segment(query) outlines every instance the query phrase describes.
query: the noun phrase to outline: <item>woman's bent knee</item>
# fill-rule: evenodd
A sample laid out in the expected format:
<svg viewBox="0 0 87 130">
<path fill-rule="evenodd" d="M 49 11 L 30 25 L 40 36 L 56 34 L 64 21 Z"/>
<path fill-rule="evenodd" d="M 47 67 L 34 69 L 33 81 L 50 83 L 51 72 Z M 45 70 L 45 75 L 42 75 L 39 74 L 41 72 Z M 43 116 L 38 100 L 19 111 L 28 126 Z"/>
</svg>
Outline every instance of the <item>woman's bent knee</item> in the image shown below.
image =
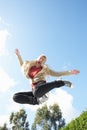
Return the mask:
<svg viewBox="0 0 87 130">
<path fill-rule="evenodd" d="M 18 102 L 18 95 L 16 94 L 13 95 L 13 100 L 16 102 Z"/>
</svg>

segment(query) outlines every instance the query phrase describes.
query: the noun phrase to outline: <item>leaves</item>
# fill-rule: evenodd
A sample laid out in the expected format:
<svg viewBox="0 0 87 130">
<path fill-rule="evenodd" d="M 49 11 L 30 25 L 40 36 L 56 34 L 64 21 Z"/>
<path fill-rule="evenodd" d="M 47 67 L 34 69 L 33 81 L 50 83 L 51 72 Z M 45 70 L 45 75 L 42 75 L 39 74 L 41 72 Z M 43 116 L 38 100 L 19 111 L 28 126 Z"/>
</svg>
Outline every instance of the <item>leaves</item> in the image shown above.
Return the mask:
<svg viewBox="0 0 87 130">
<path fill-rule="evenodd" d="M 77 118 L 69 123 L 64 129 L 65 130 L 87 130 L 87 111 L 83 111 L 85 112 L 81 112 L 83 113 Z"/>
<path fill-rule="evenodd" d="M 62 119 L 62 114 L 60 109 L 58 105 L 57 104 L 53 104 L 55 105 L 49 107 L 49 109 L 45 104 L 43 107 L 38 109 L 36 113 L 36 118 L 35 116 L 34 122 L 32 126 L 32 130 L 34 130 L 35 129 L 36 130 L 36 127 L 38 127 L 38 126 L 42 128 L 42 130 L 51 130 L 53 126 L 53 128 L 54 130 L 58 130 L 58 128 L 60 128 L 64 126 L 65 125 L 64 121 L 66 120 Z"/>
<path fill-rule="evenodd" d="M 13 112 L 11 113 L 10 118 L 10 124 L 12 124 L 12 130 L 19 130 L 20 129 L 21 130 L 22 127 L 22 129 L 23 130 L 23 128 L 27 128 L 27 130 L 29 130 L 28 126 L 29 128 L 29 123 L 26 121 L 27 115 L 24 109 L 19 110 L 21 111 L 15 113 Z"/>
</svg>

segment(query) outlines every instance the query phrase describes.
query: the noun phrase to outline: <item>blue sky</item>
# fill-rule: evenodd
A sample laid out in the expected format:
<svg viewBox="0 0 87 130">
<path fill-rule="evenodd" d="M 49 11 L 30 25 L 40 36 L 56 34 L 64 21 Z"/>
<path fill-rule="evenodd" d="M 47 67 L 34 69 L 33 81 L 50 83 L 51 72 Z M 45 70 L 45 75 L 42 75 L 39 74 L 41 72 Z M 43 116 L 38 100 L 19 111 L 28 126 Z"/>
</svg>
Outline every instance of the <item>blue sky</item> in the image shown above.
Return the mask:
<svg viewBox="0 0 87 130">
<path fill-rule="evenodd" d="M 66 87 L 62 87 L 61 89 L 56 89 L 51 91 L 49 95 L 49 99 L 47 102 L 47 106 L 51 105 L 55 102 L 58 103 L 63 113 L 63 115 L 67 122 L 76 117 L 83 111 L 87 108 L 87 104 L 85 100 L 87 99 L 87 91 L 86 82 L 87 68 L 86 70 L 87 64 L 86 58 L 87 52 L 87 13 L 87 1 L 85 0 L 46 0 L 32 0 L 34 1 L 28 0 L 23 1 L 19 0 L 12 1 L 8 0 L 7 1 L 3 0 L 4 1 L 0 1 L 0 105 L 0 126 L 3 122 L 8 121 L 8 118 L 11 112 L 20 110 L 22 107 L 26 110 L 30 124 L 32 124 L 35 114 L 35 112 L 38 106 L 22 105 L 13 102 L 12 97 L 15 92 L 32 90 L 29 83 L 29 80 L 24 77 L 20 70 L 20 67 L 16 56 L 14 52 L 15 48 L 19 48 L 22 58 L 25 60 L 29 60 L 36 59 L 39 55 L 44 53 L 48 57 L 47 64 L 54 70 L 60 71 L 76 69 L 80 70 L 80 74 L 75 76 L 74 75 L 61 78 L 69 80 L 74 83 L 74 88 L 70 89 Z M 47 80 L 49 81 L 57 79 L 57 77 L 48 77 Z"/>
</svg>

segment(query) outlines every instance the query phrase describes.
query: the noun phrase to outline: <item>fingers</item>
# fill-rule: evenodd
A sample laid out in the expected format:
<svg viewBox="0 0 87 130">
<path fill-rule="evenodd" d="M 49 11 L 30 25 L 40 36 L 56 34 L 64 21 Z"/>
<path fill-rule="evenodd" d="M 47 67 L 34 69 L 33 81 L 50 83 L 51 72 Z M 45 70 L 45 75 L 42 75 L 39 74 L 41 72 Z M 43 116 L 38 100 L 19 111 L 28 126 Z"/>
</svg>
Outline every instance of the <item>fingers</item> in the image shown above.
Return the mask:
<svg viewBox="0 0 87 130">
<path fill-rule="evenodd" d="M 16 56 L 17 55 L 21 54 L 20 53 L 18 49 L 15 49 Z"/>
<path fill-rule="evenodd" d="M 78 70 L 72 70 L 72 74 L 79 74 L 81 72 Z"/>
</svg>

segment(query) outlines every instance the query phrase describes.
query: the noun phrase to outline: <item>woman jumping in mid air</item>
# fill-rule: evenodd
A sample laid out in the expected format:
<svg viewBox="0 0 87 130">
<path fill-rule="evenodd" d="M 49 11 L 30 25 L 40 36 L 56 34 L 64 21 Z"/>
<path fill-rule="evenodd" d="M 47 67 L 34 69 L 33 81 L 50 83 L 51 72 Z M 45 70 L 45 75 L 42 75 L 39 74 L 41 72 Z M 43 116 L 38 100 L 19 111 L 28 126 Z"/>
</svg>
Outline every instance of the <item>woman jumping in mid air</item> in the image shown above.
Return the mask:
<svg viewBox="0 0 87 130">
<path fill-rule="evenodd" d="M 48 58 L 44 55 L 39 56 L 36 60 L 29 61 L 27 60 L 28 61 L 23 61 L 21 57 L 20 53 L 18 49 L 16 49 L 15 52 L 17 56 L 21 67 L 25 76 L 29 79 L 30 79 L 31 83 L 31 85 L 32 91 L 26 92 L 19 92 L 14 94 L 13 99 L 15 102 L 23 104 L 33 104 L 31 105 L 39 104 L 40 102 L 40 100 L 38 100 L 51 90 L 55 88 L 58 88 L 63 86 L 67 86 L 71 88 L 72 87 L 72 83 L 69 81 L 62 80 L 58 80 L 50 82 L 47 82 L 46 80 L 46 76 L 48 75 L 57 77 L 62 76 L 75 75 L 80 73 L 80 71 L 75 69 L 76 70 L 72 70 L 60 72 L 55 71 L 49 68 L 45 63 L 47 59 Z"/>
</svg>

